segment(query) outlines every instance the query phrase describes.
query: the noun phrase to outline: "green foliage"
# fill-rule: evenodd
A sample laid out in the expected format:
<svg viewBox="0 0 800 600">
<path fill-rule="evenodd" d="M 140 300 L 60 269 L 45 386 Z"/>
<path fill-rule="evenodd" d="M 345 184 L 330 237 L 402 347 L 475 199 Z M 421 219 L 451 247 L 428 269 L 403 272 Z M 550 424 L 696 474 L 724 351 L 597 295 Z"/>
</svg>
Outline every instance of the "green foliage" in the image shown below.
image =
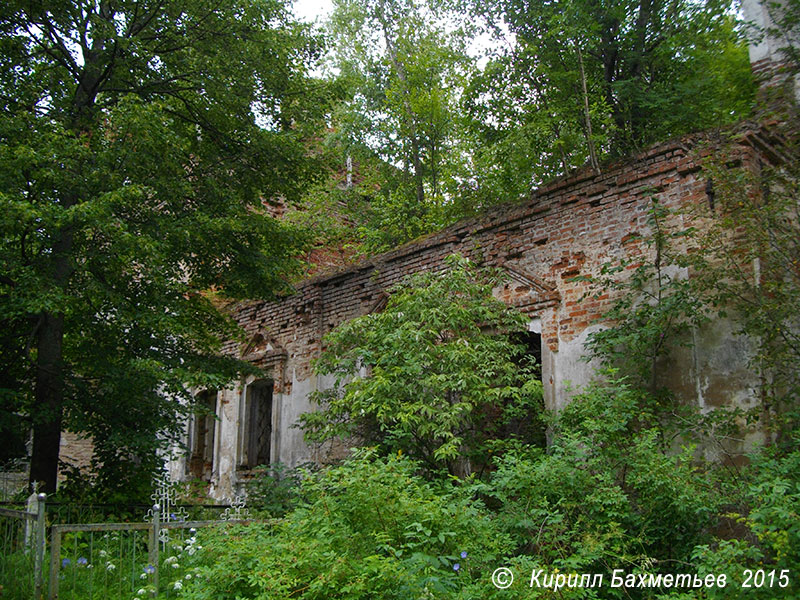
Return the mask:
<svg viewBox="0 0 800 600">
<path fill-rule="evenodd" d="M 641 413 L 641 394 L 618 379 L 607 384 L 591 386 L 578 396 L 553 419 L 553 444 L 544 452 L 532 449 L 502 457 L 490 481 L 482 490 L 490 507 L 496 508 L 501 527 L 513 535 L 517 553 L 534 556 L 542 568 L 557 568 L 565 572 L 609 572 L 610 567 L 671 572 L 680 561 L 687 561 L 694 546 L 710 523 L 717 502 L 707 477 L 692 464 L 692 449 L 677 455 L 664 452 L 659 440 L 659 430 L 646 425 L 646 417 Z"/>
<path fill-rule="evenodd" d="M 603 3 L 569 0 L 524 2 L 515 0 L 503 0 L 493 3 L 471 3 L 474 11 L 492 24 L 503 41 L 515 37 L 492 55 L 490 63 L 471 81 L 465 104 L 473 120 L 477 142 L 476 177 L 482 199 L 501 193 L 503 197 L 525 195 L 531 186 L 589 163 L 597 170 L 603 158 L 629 154 L 654 141 L 740 119 L 749 113 L 754 94 L 745 41 L 728 11 L 729 3 L 708 2 L 619 0 Z"/>
<path fill-rule="evenodd" d="M 3 551 L 0 555 L 0 594 L 4 599 L 13 600 L 25 600 L 34 596 L 34 556 L 25 545 L 25 523 L 21 520 L 3 517 L 2 529 L 0 535 Z"/>
<path fill-rule="evenodd" d="M 327 26 L 334 46 L 330 64 L 347 96 L 331 117 L 344 156 L 370 155 L 386 163 L 374 188 L 361 190 L 365 219 L 354 219 L 366 251 L 383 251 L 493 205 L 527 197 L 533 187 L 588 163 L 598 171 L 604 159 L 630 154 L 655 141 L 736 121 L 750 114 L 755 92 L 741 23 L 732 16 L 729 2 L 659 2 L 624 0 L 601 4 L 576 0 L 529 2 L 498 0 L 494 2 L 401 0 L 340 0 Z"/>
<path fill-rule="evenodd" d="M 465 160 L 458 103 L 470 67 L 470 60 L 465 51 L 466 37 L 460 29 L 453 31 L 435 4 L 408 0 L 339 0 L 327 26 L 335 46 L 331 65 L 339 72 L 338 80 L 347 91 L 348 99 L 334 112 L 334 123 L 346 154 L 354 157 L 370 155 L 385 162 L 381 180 L 369 203 L 370 218 L 360 233 L 369 251 L 385 250 L 442 226 L 454 218 L 450 213 L 452 200 L 465 175 Z"/>
<path fill-rule="evenodd" d="M 714 599 L 738 598 L 744 593 L 753 598 L 795 598 L 798 592 L 797 570 L 800 563 L 800 515 L 797 510 L 800 505 L 800 454 L 796 450 L 783 454 L 774 447 L 755 453 L 752 464 L 745 474 L 743 503 L 738 511 L 727 515 L 737 529 L 737 535 L 718 539 L 714 543 L 697 546 L 692 558 L 699 566 L 700 572 L 727 573 L 733 589 L 718 590 L 708 596 Z M 745 568 L 754 573 L 760 570 L 767 574 L 766 584 L 754 585 L 752 578 L 748 581 Z M 788 576 L 788 587 L 781 580 L 782 572 Z M 742 584 L 750 582 L 749 589 L 742 589 Z M 771 580 L 768 574 L 774 571 Z"/>
<path fill-rule="evenodd" d="M 253 471 L 253 476 L 247 483 L 247 500 L 248 508 L 264 512 L 270 517 L 281 517 L 296 507 L 300 500 L 299 489 L 303 466 L 291 470 L 282 463 L 274 463 L 268 466 L 256 467 Z"/>
<path fill-rule="evenodd" d="M 486 481 L 422 478 L 419 464 L 396 454 L 381 458 L 375 450 L 358 450 L 341 465 L 304 478 L 301 484 L 302 505 L 277 522 L 199 534 L 204 551 L 191 565 L 200 576 L 182 591 L 182 597 L 197 599 L 224 597 L 257 598 L 495 598 L 552 597 L 552 590 L 528 588 L 527 581 L 533 568 L 568 573 L 604 573 L 608 583 L 611 569 L 663 573 L 693 571 L 695 546 L 711 542 L 710 530 L 725 499 L 718 494 L 711 477 L 694 464 L 692 448 L 679 455 L 663 451 L 655 429 L 642 425 L 639 392 L 617 380 L 588 389 L 551 421 L 555 441 L 546 451 L 527 445 L 496 459 L 496 469 Z M 610 589 L 607 583 L 601 590 L 574 590 L 575 597 L 620 598 L 654 598 L 658 591 Z M 512 589 L 500 592 L 491 583 L 490 574 L 500 565 L 508 565 L 520 580 Z"/>
<path fill-rule="evenodd" d="M 61 463 L 59 471 L 66 479 L 59 487 L 56 494 L 49 497 L 54 501 L 78 505 L 107 504 L 115 504 L 124 505 L 134 503 L 148 504 L 153 491 L 152 484 L 152 474 L 162 468 L 163 464 L 155 455 L 127 456 L 123 452 L 103 444 L 89 467 L 80 468 L 69 464 Z M 100 462 L 99 455 L 108 455 L 114 461 L 107 464 Z"/>
<path fill-rule="evenodd" d="M 492 287 L 498 283 L 497 275 L 482 273 L 461 256 L 448 257 L 446 272 L 423 272 L 412 276 L 392 293 L 385 310 L 346 322 L 325 337 L 326 348 L 316 366 L 318 373 L 335 376 L 335 387 L 316 396 L 323 409 L 301 417 L 308 439 L 319 442 L 338 437 L 378 445 L 384 453 L 402 452 L 424 463 L 432 471 L 446 466 L 451 472 L 470 472 L 472 460 L 476 469 L 484 464 L 489 441 L 503 437 L 503 425 L 523 414 L 535 423 L 542 399 L 542 384 L 533 377 L 533 365 L 525 364 L 522 345 L 513 343 L 508 334 L 526 330 L 526 318 L 490 296 Z"/>
<path fill-rule="evenodd" d="M 46 4 L 6 3 L 0 11 L 0 43 L 4 49 L 0 74 L 0 271 L 0 340 L 0 410 L 25 413 L 34 430 L 31 476 L 53 490 L 61 427 L 93 436 L 102 486 L 115 484 L 133 463 L 145 465 L 157 446 L 167 446 L 180 431 L 190 386 L 219 388 L 247 367 L 219 356 L 220 340 L 238 337 L 236 326 L 218 310 L 224 297 L 264 297 L 284 288 L 305 235 L 269 217 L 262 201 L 279 197 L 296 200 L 315 171 L 302 140 L 317 125 L 326 102 L 324 85 L 312 89 L 306 72 L 319 53 L 319 41 L 291 20 L 282 0 L 228 3 L 223 7 L 196 0 L 174 2 L 61 2 Z"/>
<path fill-rule="evenodd" d="M 407 241 L 429 232 L 444 224 L 441 211 L 430 204 L 418 205 L 413 192 L 401 172 L 383 161 L 370 150 L 349 144 L 338 134 L 333 133 L 325 142 L 325 155 L 328 162 L 328 178 L 311 187 L 299 206 L 288 214 L 288 221 L 302 225 L 315 233 L 315 243 L 325 252 L 337 251 L 341 256 L 368 255 L 396 247 Z M 351 184 L 347 184 L 348 164 L 352 165 Z"/>
<path fill-rule="evenodd" d="M 88 600 L 119 600 L 142 599 L 152 597 L 163 599 L 176 598 L 180 589 L 197 575 L 197 569 L 191 566 L 197 553 L 202 554 L 203 550 L 193 533 L 185 530 L 172 530 L 170 534 L 170 540 L 160 547 L 158 565 L 149 564 L 147 531 L 75 532 L 68 533 L 63 537 L 59 562 L 59 596 L 66 598 L 80 598 Z M 154 574 L 158 566 L 158 595 L 156 591 Z"/>
<path fill-rule="evenodd" d="M 303 479 L 302 490 L 305 504 L 274 525 L 255 525 L 201 533 L 202 555 L 198 554 L 199 578 L 182 590 L 181 597 L 198 600 L 225 597 L 261 599 L 282 598 L 395 598 L 399 599 L 451 597 L 462 581 L 485 576 L 506 549 L 508 539 L 499 532 L 481 505 L 470 498 L 469 489 L 447 483 L 436 484 L 423 480 L 417 473 L 419 465 L 403 457 L 378 458 L 373 451 L 360 452 L 340 466 Z"/>
<path fill-rule="evenodd" d="M 676 230 L 668 220 L 675 215 L 653 198 L 647 221 L 650 232 L 644 239 L 631 239 L 632 244 L 641 241 L 645 248 L 632 256 L 624 256 L 617 262 L 602 264 L 599 277 L 587 277 L 593 287 L 592 296 L 597 297 L 613 293 L 614 299 L 611 308 L 601 317 L 613 325 L 591 334 L 587 347 L 591 354 L 601 360 L 607 368 L 620 369 L 623 375 L 654 393 L 658 391 L 658 367 L 676 346 L 689 344 L 691 338 L 688 332 L 709 322 L 705 295 L 696 280 L 688 277 L 685 239 L 693 237 L 695 231 L 691 228 Z"/>
</svg>

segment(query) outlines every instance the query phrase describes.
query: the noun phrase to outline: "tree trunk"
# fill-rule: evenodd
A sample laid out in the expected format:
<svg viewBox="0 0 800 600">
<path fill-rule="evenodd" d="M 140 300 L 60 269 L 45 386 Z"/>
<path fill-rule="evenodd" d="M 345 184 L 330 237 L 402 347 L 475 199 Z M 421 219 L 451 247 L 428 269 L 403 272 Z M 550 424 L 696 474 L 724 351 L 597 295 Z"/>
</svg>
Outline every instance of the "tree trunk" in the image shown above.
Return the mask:
<svg viewBox="0 0 800 600">
<path fill-rule="evenodd" d="M 409 127 L 409 136 L 411 144 L 411 160 L 414 173 L 416 202 L 418 203 L 417 210 L 419 214 L 423 214 L 424 192 L 424 181 L 421 157 L 420 141 L 417 130 L 416 116 L 408 100 L 409 91 L 408 79 L 404 64 L 399 59 L 395 50 L 394 41 L 386 16 L 384 3 L 381 1 L 376 15 L 381 25 L 388 54 L 397 74 L 399 80 L 403 86 L 402 92 L 403 106 L 406 112 L 405 118 Z"/>
<path fill-rule="evenodd" d="M 63 353 L 64 317 L 62 313 L 43 311 L 37 333 L 36 379 L 34 392 L 33 423 L 33 443 L 29 483 L 40 482 L 38 491 L 50 494 L 56 491 L 65 386 L 64 381 L 65 377 Z M 69 227 L 61 231 L 53 246 L 53 260 L 52 279 L 55 286 L 63 290 L 67 286 L 68 280 L 73 271 L 69 258 L 72 248 L 73 232 Z M 75 204 L 77 198 L 69 197 L 64 201 L 65 209 Z"/>
<path fill-rule="evenodd" d="M 37 336 L 37 357 L 33 429 L 33 445 L 29 478 L 30 483 L 38 482 L 38 491 L 50 494 L 56 491 L 64 393 L 63 382 L 63 355 L 62 351 L 64 324 L 63 316 L 44 312 Z"/>
<path fill-rule="evenodd" d="M 59 461 L 59 455 L 65 394 L 65 372 L 63 345 L 65 325 L 63 312 L 42 311 L 37 334 L 36 378 L 32 411 L 33 423 L 33 444 L 29 480 L 31 484 L 39 482 L 39 491 L 50 494 L 56 492 Z M 88 19 L 79 26 L 84 63 L 75 78 L 76 90 L 66 122 L 69 130 L 78 136 L 83 132 L 91 130 L 91 124 L 95 116 L 94 105 L 101 86 L 110 73 L 116 53 L 116 43 L 110 54 L 104 52 L 107 40 L 91 30 Z M 72 227 L 68 225 L 55 232 L 52 248 L 52 261 L 51 282 L 55 288 L 64 291 L 74 270 L 70 260 L 74 235 Z M 64 192 L 60 200 L 60 207 L 64 212 L 81 201 L 80 192 L 75 189 Z M 106 3 L 101 3 L 99 10 L 102 17 L 110 22 L 114 17 Z"/>
<path fill-rule="evenodd" d="M 421 209 L 424 204 L 424 187 L 423 174 L 420 153 L 420 145 L 419 140 L 416 135 L 416 127 L 414 127 L 412 131 L 412 155 L 415 181 L 417 208 L 421 215 L 423 213 Z"/>
<path fill-rule="evenodd" d="M 583 62 L 582 52 L 577 42 L 573 42 L 577 51 L 579 62 L 579 69 L 581 80 L 584 109 L 585 129 L 585 136 L 588 146 L 590 161 L 592 168 L 596 174 L 600 174 L 599 165 L 594 145 L 587 85 Z"/>
</svg>

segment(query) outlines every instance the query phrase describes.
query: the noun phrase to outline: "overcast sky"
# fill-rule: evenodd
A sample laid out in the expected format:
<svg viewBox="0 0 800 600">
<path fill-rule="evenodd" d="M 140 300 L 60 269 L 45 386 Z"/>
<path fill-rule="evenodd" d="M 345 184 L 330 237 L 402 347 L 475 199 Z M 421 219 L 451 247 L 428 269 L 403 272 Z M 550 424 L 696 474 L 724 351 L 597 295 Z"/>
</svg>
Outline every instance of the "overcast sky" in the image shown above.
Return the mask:
<svg viewBox="0 0 800 600">
<path fill-rule="evenodd" d="M 299 18 L 308 22 L 313 22 L 318 18 L 321 20 L 332 11 L 332 0 L 295 0 L 294 5 L 294 12 Z"/>
<path fill-rule="evenodd" d="M 318 20 L 321 23 L 333 10 L 333 0 L 294 0 L 294 14 L 300 19 L 312 23 Z M 490 34 L 484 34 L 474 39 L 471 43 L 469 49 L 470 54 L 476 57 L 482 56 L 477 63 L 481 69 L 486 63 L 485 50 L 493 45 L 497 44 L 497 40 L 492 40 Z M 508 44 L 512 43 L 513 37 L 510 33 L 506 33 L 506 39 Z"/>
</svg>

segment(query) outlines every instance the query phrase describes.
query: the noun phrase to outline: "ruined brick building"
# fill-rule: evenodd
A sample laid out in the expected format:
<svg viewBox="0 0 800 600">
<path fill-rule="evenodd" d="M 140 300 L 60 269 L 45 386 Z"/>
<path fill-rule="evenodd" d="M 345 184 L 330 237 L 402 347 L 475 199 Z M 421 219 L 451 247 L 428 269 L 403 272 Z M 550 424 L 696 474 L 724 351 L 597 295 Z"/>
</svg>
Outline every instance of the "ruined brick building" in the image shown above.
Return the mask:
<svg viewBox="0 0 800 600">
<path fill-rule="evenodd" d="M 175 477 L 197 476 L 210 482 L 212 497 L 228 498 L 256 465 L 279 462 L 289 465 L 324 460 L 306 445 L 296 423 L 300 414 L 314 409 L 308 395 L 331 383 L 314 374 L 310 363 L 320 352 L 323 335 L 344 321 L 382 308 L 388 290 L 410 272 L 440 268 L 446 256 L 457 253 L 505 270 L 507 283 L 495 290 L 496 296 L 528 316 L 532 342 L 540 346 L 545 406 L 558 410 L 592 375 L 592 365 L 582 360 L 587 335 L 603 325 L 597 322 L 612 300 L 608 295 L 581 301 L 588 284 L 574 277 L 597 274 L 602 264 L 647 251 L 641 236 L 647 234 L 647 214 L 653 199 L 672 209 L 703 205 L 712 212 L 713 194 L 703 173 L 701 151 L 711 139 L 702 134 L 656 145 L 638 155 L 607 167 L 599 176 L 589 169 L 553 182 L 534 192 L 527 202 L 498 208 L 484 216 L 458 223 L 435 234 L 328 275 L 322 275 L 302 282 L 294 295 L 275 302 L 247 302 L 236 307 L 235 316 L 247 332 L 248 344 L 227 343 L 225 351 L 242 357 L 263 369 L 263 378 L 251 378 L 232 389 L 199 392 L 213 416 L 193 419 L 188 432 L 189 456 L 174 461 L 170 467 Z M 747 409 L 758 402 L 758 383 L 748 368 L 748 345 L 734 337 L 731 324 L 715 322 L 714 326 L 697 333 L 694 346 L 675 358 L 670 385 L 677 393 L 704 406 L 737 405 Z M 743 126 L 737 136 L 739 159 L 754 168 L 774 154 L 768 130 Z"/>
<path fill-rule="evenodd" d="M 635 156 L 606 166 L 599 175 L 589 168 L 548 184 L 532 193 L 526 202 L 497 207 L 485 215 L 458 223 L 430 236 L 340 270 L 303 281 L 292 296 L 273 302 L 247 302 L 234 307 L 234 316 L 247 333 L 247 344 L 228 342 L 223 351 L 244 358 L 264 370 L 261 378 L 250 378 L 229 389 L 198 391 L 199 401 L 208 407 L 209 416 L 194 418 L 187 428 L 188 455 L 171 461 L 169 470 L 176 479 L 194 477 L 209 481 L 211 497 L 230 498 L 256 465 L 282 463 L 290 466 L 326 459 L 307 446 L 296 424 L 301 413 L 315 409 L 308 396 L 332 383 L 312 372 L 312 361 L 321 350 L 323 336 L 344 321 L 383 308 L 389 290 L 409 273 L 441 267 L 446 256 L 457 253 L 503 270 L 507 281 L 494 294 L 529 317 L 530 344 L 540 357 L 546 407 L 557 410 L 592 376 L 593 366 L 584 360 L 586 337 L 603 325 L 599 319 L 614 299 L 607 294 L 581 302 L 588 284 L 575 276 L 597 274 L 602 264 L 649 252 L 641 237 L 648 235 L 647 213 L 653 201 L 680 212 L 669 225 L 680 229 L 689 226 L 686 208 L 701 209 L 714 218 L 714 192 L 703 170 L 703 156 L 714 152 L 714 136 L 698 134 L 656 145 Z M 716 320 L 712 327 L 694 333 L 693 344 L 673 357 L 669 386 L 683 399 L 698 403 L 703 411 L 721 405 L 749 408 L 759 402 L 759 382 L 748 367 L 749 345 L 735 336 L 733 324 Z M 754 170 L 778 156 L 769 127 L 741 124 L 733 133 L 735 161 Z M 773 74 L 779 51 L 769 39 L 751 47 L 751 60 L 757 73 Z M 757 1 L 744 8 L 750 18 L 763 25 L 765 16 Z"/>
</svg>

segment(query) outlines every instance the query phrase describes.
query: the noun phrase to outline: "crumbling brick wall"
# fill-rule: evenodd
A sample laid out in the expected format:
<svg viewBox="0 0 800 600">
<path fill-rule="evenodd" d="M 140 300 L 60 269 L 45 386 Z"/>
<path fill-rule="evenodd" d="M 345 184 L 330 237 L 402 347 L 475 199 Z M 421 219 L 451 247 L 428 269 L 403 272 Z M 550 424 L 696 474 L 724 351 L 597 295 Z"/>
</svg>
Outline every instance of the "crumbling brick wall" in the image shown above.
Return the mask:
<svg viewBox="0 0 800 600">
<path fill-rule="evenodd" d="M 275 382 L 275 458 L 291 465 L 310 459 L 323 460 L 303 444 L 302 433 L 294 425 L 299 415 L 313 408 L 307 396 L 330 383 L 313 374 L 312 361 L 320 352 L 323 336 L 342 322 L 381 308 L 389 290 L 407 275 L 425 269 L 441 269 L 445 257 L 456 252 L 484 264 L 506 269 L 509 282 L 495 291 L 499 298 L 529 315 L 541 329 L 543 382 L 547 407 L 557 409 L 567 402 L 574 388 L 587 383 L 593 368 L 583 360 L 587 335 L 598 327 L 598 320 L 614 299 L 607 294 L 581 302 L 589 284 L 574 277 L 597 274 L 602 264 L 648 251 L 641 238 L 647 235 L 648 211 L 654 199 L 670 209 L 714 203 L 702 170 L 702 156 L 713 152 L 712 137 L 697 135 L 656 145 L 633 157 L 606 166 L 599 175 L 587 169 L 553 182 L 534 192 L 526 203 L 495 207 L 486 215 L 460 222 L 441 231 L 331 274 L 318 276 L 300 283 L 295 294 L 275 302 L 247 302 L 234 307 L 234 316 L 254 342 L 244 351 L 237 342 L 228 342 L 224 352 L 241 355 L 264 367 Z M 713 360 L 718 347 L 729 347 L 729 340 L 716 337 L 676 367 L 676 390 L 695 396 L 711 393 L 713 386 L 747 370 L 747 351 L 729 351 L 723 367 Z M 742 126 L 737 160 L 755 163 L 770 143 L 758 132 Z M 753 386 L 745 380 L 740 390 L 730 391 L 730 402 L 752 403 Z M 681 215 L 672 227 L 686 226 Z M 717 373 L 706 372 L 716 364 Z"/>
</svg>

